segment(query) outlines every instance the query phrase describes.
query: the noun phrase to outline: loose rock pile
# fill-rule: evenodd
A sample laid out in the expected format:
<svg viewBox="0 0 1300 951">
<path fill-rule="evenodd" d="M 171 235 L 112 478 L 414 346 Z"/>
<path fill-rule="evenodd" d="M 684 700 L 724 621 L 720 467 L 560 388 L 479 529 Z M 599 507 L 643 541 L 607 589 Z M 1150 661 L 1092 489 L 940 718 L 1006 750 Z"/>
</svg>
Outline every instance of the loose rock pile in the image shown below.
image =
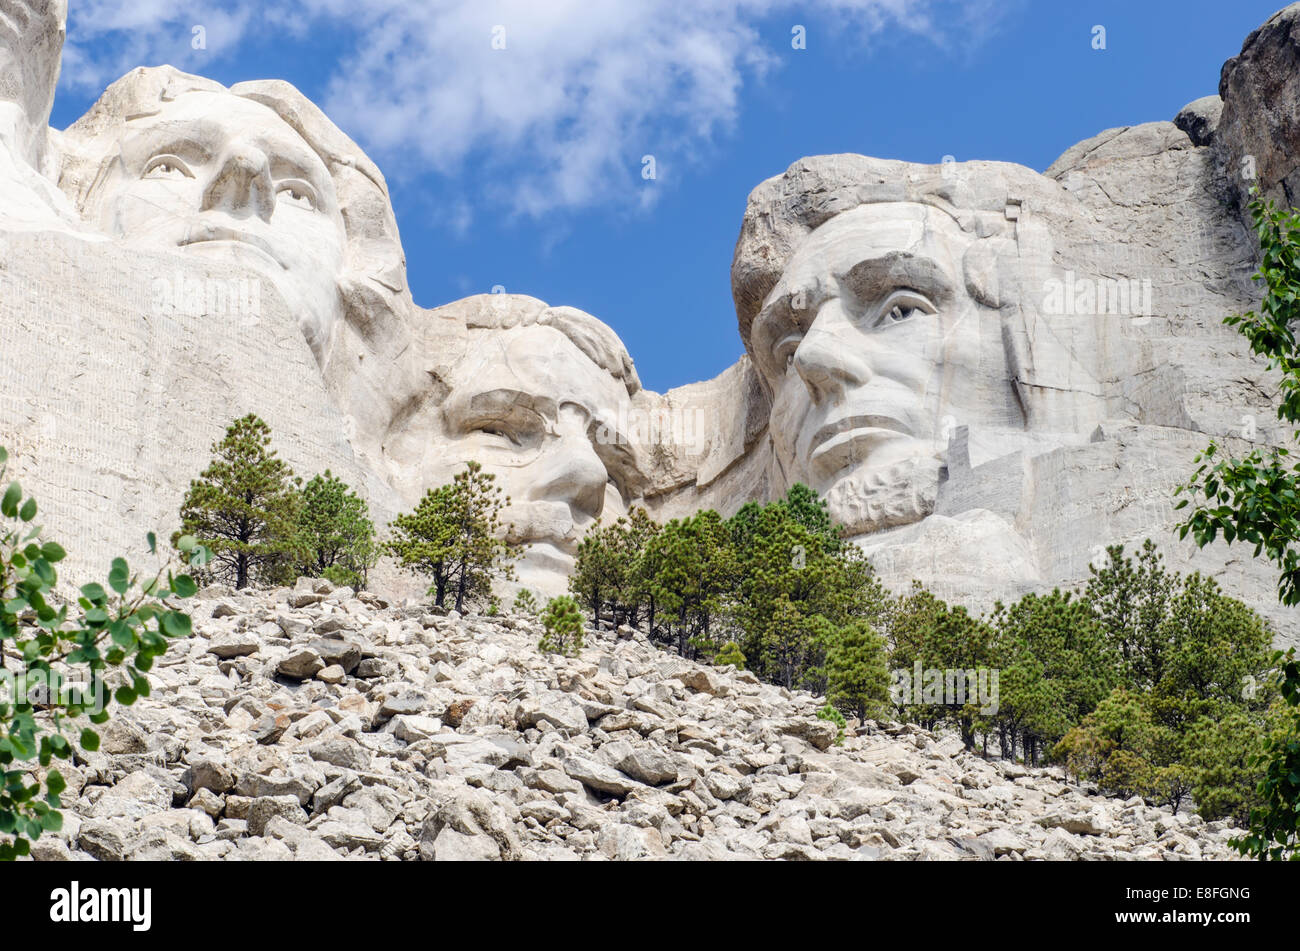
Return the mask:
<svg viewBox="0 0 1300 951">
<path fill-rule="evenodd" d="M 101 727 L 102 747 L 63 771 L 69 782 L 64 829 L 33 844 L 34 859 L 386 859 L 1187 859 L 1232 857 L 1224 824 L 1106 797 L 1068 782 L 1059 769 L 1033 770 L 967 753 L 956 738 L 937 736 L 911 725 L 867 723 L 836 746 L 836 727 L 815 717 L 819 699 L 758 682 L 751 673 L 702 666 L 661 651 L 633 630 L 592 631 L 579 658 L 544 655 L 536 648 L 542 630 L 532 618 L 435 615 L 422 605 L 390 606 L 375 596 L 304 579 L 293 589 L 243 594 L 211 587 L 192 603 L 196 636 L 174 645 L 152 672 L 154 692 Z"/>
</svg>

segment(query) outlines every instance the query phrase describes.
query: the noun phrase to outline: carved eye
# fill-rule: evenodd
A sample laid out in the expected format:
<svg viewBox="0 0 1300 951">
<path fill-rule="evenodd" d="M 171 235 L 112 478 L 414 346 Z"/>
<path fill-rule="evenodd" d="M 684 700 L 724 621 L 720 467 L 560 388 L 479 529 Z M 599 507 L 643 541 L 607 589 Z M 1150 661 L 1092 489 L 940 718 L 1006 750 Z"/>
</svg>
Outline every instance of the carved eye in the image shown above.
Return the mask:
<svg viewBox="0 0 1300 951">
<path fill-rule="evenodd" d="M 295 180 L 289 180 L 280 183 L 277 188 L 277 203 L 290 205 L 310 210 L 315 210 L 317 206 L 315 194 L 309 185 L 303 182 Z"/>
<path fill-rule="evenodd" d="M 192 178 L 193 174 L 182 160 L 172 155 L 159 155 L 150 160 L 141 178 L 150 179 L 175 179 Z"/>
<path fill-rule="evenodd" d="M 792 334 L 780 341 L 777 345 L 774 352 L 777 364 L 781 367 L 783 371 L 787 371 L 792 367 L 795 356 L 802 338 L 800 334 Z"/>
<path fill-rule="evenodd" d="M 926 297 L 916 292 L 905 290 L 892 293 L 882 306 L 881 315 L 876 323 L 876 327 L 885 327 L 906 321 L 920 315 L 937 313 L 937 310 Z"/>
<path fill-rule="evenodd" d="M 885 322 L 891 322 L 896 323 L 907 319 L 919 312 L 919 308 L 908 305 L 897 304 L 885 315 Z"/>
</svg>

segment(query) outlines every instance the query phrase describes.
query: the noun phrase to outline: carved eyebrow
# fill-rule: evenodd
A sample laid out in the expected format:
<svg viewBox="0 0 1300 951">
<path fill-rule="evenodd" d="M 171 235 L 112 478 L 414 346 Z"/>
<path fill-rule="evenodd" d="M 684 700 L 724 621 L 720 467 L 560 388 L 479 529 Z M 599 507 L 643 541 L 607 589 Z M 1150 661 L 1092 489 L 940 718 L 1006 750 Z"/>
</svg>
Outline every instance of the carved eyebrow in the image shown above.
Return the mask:
<svg viewBox="0 0 1300 951">
<path fill-rule="evenodd" d="M 500 387 L 475 393 L 461 400 L 457 400 L 451 409 L 454 414 L 461 417 L 468 416 L 476 421 L 505 419 L 517 409 L 524 409 L 544 418 L 549 418 L 554 415 L 555 405 L 553 401 L 518 389 Z"/>
<path fill-rule="evenodd" d="M 299 161 L 296 157 L 286 157 L 279 153 L 273 153 L 270 157 L 270 169 L 272 177 L 278 181 L 288 178 L 296 178 L 301 179 L 311 185 L 319 194 L 323 186 L 323 182 L 321 178 L 321 169 L 308 162 Z"/>
<path fill-rule="evenodd" d="M 211 152 L 198 137 L 178 131 L 169 131 L 163 137 L 155 137 L 159 127 L 155 126 L 143 135 L 130 137 L 124 150 L 132 159 L 138 158 L 142 165 L 160 154 L 171 154 L 190 162 L 203 163 L 211 159 Z"/>
<path fill-rule="evenodd" d="M 905 251 L 894 250 L 878 256 L 862 260 L 849 269 L 839 280 L 859 298 L 875 299 L 901 287 L 908 287 L 935 297 L 937 303 L 952 296 L 956 284 L 953 278 L 939 262 L 927 256 Z"/>
</svg>

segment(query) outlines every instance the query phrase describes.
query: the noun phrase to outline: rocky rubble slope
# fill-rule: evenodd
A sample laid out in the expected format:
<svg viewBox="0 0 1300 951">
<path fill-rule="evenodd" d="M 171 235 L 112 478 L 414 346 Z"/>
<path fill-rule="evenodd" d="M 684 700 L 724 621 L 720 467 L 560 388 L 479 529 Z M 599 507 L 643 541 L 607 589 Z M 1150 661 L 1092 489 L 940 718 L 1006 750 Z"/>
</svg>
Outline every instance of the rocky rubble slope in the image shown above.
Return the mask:
<svg viewBox="0 0 1300 951">
<path fill-rule="evenodd" d="M 421 605 L 390 606 L 372 595 L 305 580 L 294 589 L 250 594 L 207 588 L 194 603 L 195 637 L 175 644 L 152 672 L 154 692 L 101 727 L 102 746 L 70 768 L 64 830 L 33 845 L 37 860 L 72 859 L 895 859 L 1189 859 L 1231 857 L 1223 824 L 1105 797 L 1066 782 L 1063 773 L 980 759 L 956 741 L 907 725 L 867 723 L 837 747 L 834 727 L 815 718 L 816 698 L 761 683 L 750 674 L 685 662 L 630 630 L 590 632 L 580 658 L 540 654 L 540 629 L 530 617 L 437 616 Z"/>
</svg>

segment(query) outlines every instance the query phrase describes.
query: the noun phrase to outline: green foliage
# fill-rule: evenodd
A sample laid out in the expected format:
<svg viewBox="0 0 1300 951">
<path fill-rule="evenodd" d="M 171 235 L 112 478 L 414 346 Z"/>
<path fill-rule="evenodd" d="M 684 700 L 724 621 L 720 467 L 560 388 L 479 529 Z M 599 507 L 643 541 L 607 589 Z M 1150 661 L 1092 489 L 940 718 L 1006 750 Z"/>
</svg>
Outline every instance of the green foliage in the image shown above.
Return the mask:
<svg viewBox="0 0 1300 951">
<path fill-rule="evenodd" d="M 514 613 L 527 616 L 536 616 L 538 609 L 537 599 L 529 589 L 520 589 L 515 598 L 513 605 L 513 609 Z"/>
<path fill-rule="evenodd" d="M 367 503 L 353 492 L 345 483 L 327 471 L 314 477 L 303 486 L 297 523 L 303 549 L 307 557 L 298 570 L 303 574 L 324 577 L 337 585 L 346 585 L 358 589 L 365 587 L 369 571 L 376 562 L 379 551 Z"/>
<path fill-rule="evenodd" d="M 1065 761 L 1069 769 L 1077 775 L 1097 782 L 1107 793 L 1123 797 L 1156 795 L 1160 783 L 1159 766 L 1167 764 L 1169 749 L 1173 741 L 1171 732 L 1156 723 L 1143 695 L 1124 688 L 1117 688 L 1076 726 L 1070 729 L 1056 747 L 1053 755 Z"/>
<path fill-rule="evenodd" d="M 1183 539 L 1190 533 L 1198 545 L 1205 546 L 1221 536 L 1228 545 L 1238 542 L 1254 545 L 1254 557 L 1266 556 L 1279 570 L 1278 595 L 1284 605 L 1300 604 L 1300 466 L 1286 447 L 1257 448 L 1242 456 L 1224 455 L 1213 439 L 1195 461 L 1199 466 L 1178 492 L 1185 496 L 1176 506 L 1181 509 L 1195 503 L 1178 530 Z M 1249 207 L 1261 250 L 1260 266 L 1253 278 L 1265 287 L 1260 309 L 1227 317 L 1224 324 L 1237 327 L 1250 343 L 1252 352 L 1265 358 L 1280 378 L 1277 418 L 1290 426 L 1292 442 L 1300 439 L 1300 359 L 1294 328 L 1300 316 L 1300 213 L 1295 209 L 1283 210 L 1262 198 L 1257 186 L 1252 186 Z M 1263 753 L 1250 759 L 1250 766 L 1265 769 L 1256 792 L 1263 802 L 1252 809 L 1249 835 L 1235 844 L 1242 853 L 1263 859 L 1300 858 L 1300 713 L 1294 709 L 1300 702 L 1300 684 L 1293 659 L 1288 657 L 1283 669 L 1282 698 L 1290 708 L 1282 711 L 1264 741 Z M 1239 765 L 1231 771 L 1235 777 L 1245 772 Z"/>
<path fill-rule="evenodd" d="M 456 474 L 452 483 L 428 490 L 413 513 L 398 516 L 390 525 L 391 537 L 382 547 L 403 565 L 432 579 L 431 592 L 438 607 L 443 607 L 448 594 L 454 594 L 454 609 L 463 614 L 467 600 L 474 598 L 490 599 L 493 578 L 512 578 L 512 562 L 518 552 L 502 538 L 506 533 L 500 515 L 509 501 L 495 485 L 495 476 L 484 472 L 477 462 L 470 462 L 465 470 Z"/>
<path fill-rule="evenodd" d="M 1195 460 L 1199 465 L 1190 480 L 1177 491 L 1185 496 L 1176 507 L 1182 508 L 1200 499 L 1177 530 L 1184 539 L 1190 532 L 1198 545 L 1205 546 L 1221 535 L 1228 545 L 1238 541 L 1253 545 L 1255 558 L 1263 554 L 1279 568 L 1278 598 L 1286 605 L 1300 604 L 1300 466 L 1285 447 L 1257 448 L 1241 457 L 1222 456 L 1218 443 L 1213 440 Z M 1252 188 L 1249 207 L 1261 249 L 1261 264 L 1254 277 L 1266 288 L 1259 310 L 1226 317 L 1225 324 L 1236 327 L 1249 340 L 1252 352 L 1266 358 L 1270 369 L 1279 372 L 1281 398 L 1276 411 L 1278 419 L 1293 426 L 1300 424 L 1300 358 L 1294 330 L 1300 311 L 1300 211 L 1282 211 Z M 1292 440 L 1300 440 L 1300 431 L 1292 428 Z"/>
<path fill-rule="evenodd" d="M 1249 763 L 1262 744 L 1272 692 L 1269 649 L 1272 633 L 1257 613 L 1221 592 L 1214 580 L 1195 573 L 1186 577 L 1166 571 L 1152 542 L 1148 539 L 1134 561 L 1118 545 L 1108 549 L 1107 564 L 1094 569 L 1083 598 L 1102 635 L 1100 646 L 1090 633 L 1080 642 L 1088 648 L 1072 662 L 1084 680 L 1070 690 L 1080 704 L 1057 722 L 1078 722 L 1059 741 L 1053 753 L 1071 769 L 1119 795 L 1139 794 L 1176 807 L 1190 795 L 1205 818 L 1241 817 L 1250 809 L 1258 773 Z M 1025 706 L 1020 697 L 1050 693 L 1049 686 L 1034 679 L 1069 681 L 1035 669 L 1035 659 L 1053 654 L 1041 644 L 1029 651 L 1019 677 L 1004 669 L 1008 713 Z M 1108 682 L 1115 688 L 1090 714 L 1089 703 Z M 1081 632 L 1085 622 L 1077 617 L 1072 625 Z"/>
<path fill-rule="evenodd" d="M 72 758 L 74 741 L 90 752 L 98 748 L 99 736 L 87 723 L 98 726 L 109 719 L 108 679 L 117 683 L 110 699 L 123 706 L 151 693 L 147 673 L 166 651 L 169 640 L 191 635 L 191 617 L 168 604 L 168 600 L 193 597 L 198 587 L 189 574 L 174 574 L 164 565 L 152 577 L 135 575 L 124 558 L 113 558 L 105 584 L 84 584 L 74 606 L 51 604 L 57 580 L 55 565 L 66 556 L 60 544 L 44 539 L 42 528 L 32 524 L 38 512 L 37 503 L 12 481 L 0 497 L 0 672 L 0 766 L 4 767 L 0 798 L 0 861 L 29 854 L 31 841 L 62 827 L 61 796 L 67 783 L 52 762 Z M 212 553 L 187 536 L 176 541 L 194 569 L 204 567 Z M 4 477 L 9 454 L 0 447 L 0 485 Z M 150 551 L 156 551 L 156 539 L 149 535 Z"/>
<path fill-rule="evenodd" d="M 593 623 L 598 624 L 607 613 L 610 622 L 636 624 L 643 610 L 652 617 L 655 610 L 653 582 L 654 571 L 648 559 L 659 559 L 659 553 L 648 554 L 648 548 L 661 529 L 642 507 L 633 507 L 630 513 L 607 526 L 598 523 L 587 532 L 579 546 L 574 570 L 569 579 L 569 591 L 591 612 Z"/>
<path fill-rule="evenodd" d="M 1248 835 L 1231 843 L 1243 854 L 1263 860 L 1285 860 L 1300 861 L 1300 666 L 1292 650 L 1284 657 L 1279 653 L 1274 656 L 1282 671 L 1281 694 L 1286 707 L 1279 711 L 1275 727 L 1266 738 L 1262 753 L 1253 759 L 1250 765 L 1263 769 L 1264 775 L 1257 787 L 1257 795 L 1262 802 L 1252 810 Z"/>
<path fill-rule="evenodd" d="M 856 546 L 842 545 L 822 503 L 803 485 L 795 485 L 785 499 L 765 506 L 749 503 L 726 523 L 735 550 L 733 574 L 736 580 L 730 613 L 742 635 L 741 645 L 760 677 L 788 686 L 822 690 L 826 687 L 826 651 L 836 632 L 854 618 L 877 622 L 888 599 Z"/>
<path fill-rule="evenodd" d="M 647 559 L 657 567 L 648 587 L 666 623 L 667 633 L 683 656 L 712 655 L 724 641 L 725 629 L 720 626 L 736 576 L 735 554 L 725 524 L 714 510 L 702 510 L 689 518 L 672 520 L 648 541 Z"/>
<path fill-rule="evenodd" d="M 828 644 L 826 662 L 828 702 L 840 710 L 861 719 L 883 713 L 889 700 L 889 679 L 885 640 L 877 634 L 866 621 L 856 618 L 834 632 Z"/>
<path fill-rule="evenodd" d="M 1028 753 L 1029 760 L 1056 743 L 1120 683 L 1119 664 L 1102 626 L 1086 602 L 1056 590 L 1046 596 L 1028 595 L 1008 608 L 998 603 L 991 618 L 995 637 L 994 665 L 1000 669 L 999 710 L 993 723 L 999 734 L 1004 755 L 1014 759 L 1018 745 Z"/>
<path fill-rule="evenodd" d="M 542 616 L 542 622 L 545 632 L 538 647 L 545 653 L 558 653 L 568 656 L 576 656 L 584 645 L 582 612 L 576 601 L 571 596 L 561 596 L 550 599 Z"/>
<path fill-rule="evenodd" d="M 726 642 L 714 657 L 712 662 L 718 666 L 732 665 L 738 670 L 745 669 L 746 657 L 735 640 Z"/>
<path fill-rule="evenodd" d="M 817 718 L 834 724 L 838 729 L 835 745 L 843 745 L 847 721 L 841 712 L 831 703 L 827 702 L 817 713 Z"/>
<path fill-rule="evenodd" d="M 1150 689 L 1158 682 L 1162 674 L 1169 631 L 1160 629 L 1168 614 L 1174 579 L 1164 569 L 1154 543 L 1147 538 L 1136 562 L 1125 556 L 1122 546 L 1110 546 L 1107 550 L 1107 563 L 1100 568 L 1090 565 L 1090 580 L 1083 594 L 1103 627 L 1107 641 L 1116 650 L 1123 680 L 1139 689 Z"/>
<path fill-rule="evenodd" d="M 1244 709 L 1231 710 L 1218 719 L 1203 717 L 1186 727 L 1183 745 L 1183 758 L 1189 768 L 1192 782 L 1191 794 L 1200 815 L 1207 820 L 1229 819 L 1242 828 L 1248 827 L 1252 811 L 1264 804 L 1256 791 L 1264 778 L 1264 770 L 1259 761 L 1263 753 L 1270 725 L 1280 707 L 1271 708 L 1267 717 L 1256 716 Z"/>
<path fill-rule="evenodd" d="M 203 571 L 203 578 L 243 588 L 254 582 L 264 584 L 291 583 L 304 556 L 297 526 L 301 501 L 291 469 L 270 450 L 270 428 L 253 414 L 234 420 L 222 440 L 213 445 L 213 460 L 197 480 L 192 481 L 180 511 L 181 529 L 172 536 L 172 544 L 191 536 L 213 552 L 214 558 Z"/>
</svg>

